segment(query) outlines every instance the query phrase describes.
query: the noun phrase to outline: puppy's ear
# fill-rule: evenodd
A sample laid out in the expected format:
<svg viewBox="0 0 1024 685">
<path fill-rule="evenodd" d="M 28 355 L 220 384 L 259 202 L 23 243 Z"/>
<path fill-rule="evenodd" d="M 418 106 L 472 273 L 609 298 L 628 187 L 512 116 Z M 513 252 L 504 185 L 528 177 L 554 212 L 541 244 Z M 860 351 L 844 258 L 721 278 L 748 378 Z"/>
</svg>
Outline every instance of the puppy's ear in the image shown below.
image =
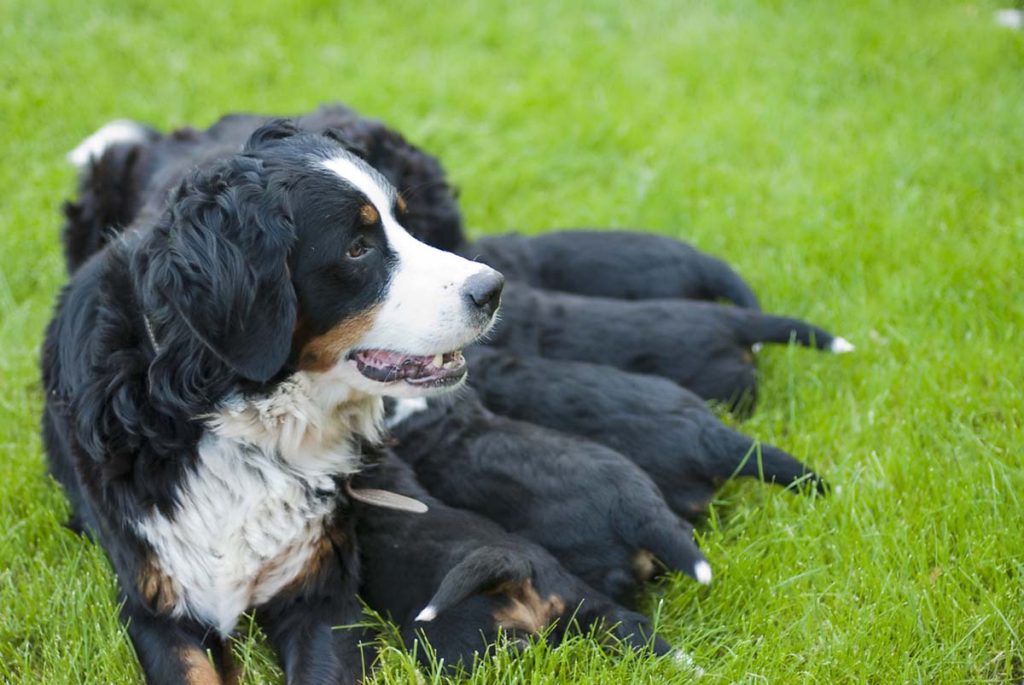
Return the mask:
<svg viewBox="0 0 1024 685">
<path fill-rule="evenodd" d="M 286 119 L 274 119 L 269 121 L 254 131 L 246 143 L 243 150 L 243 154 L 251 153 L 263 147 L 267 144 L 271 142 L 291 137 L 299 133 L 300 131 L 292 120 Z"/>
<path fill-rule="evenodd" d="M 321 135 L 341 145 L 347 151 L 365 160 L 368 160 L 369 152 L 365 145 L 355 137 L 347 134 L 343 130 L 335 128 L 326 128 L 321 131 Z"/>
<path fill-rule="evenodd" d="M 288 253 L 296 235 L 283 197 L 267 186 L 266 173 L 260 160 L 240 155 L 187 181 L 179 188 L 164 219 L 155 229 L 144 275 L 144 310 L 158 332 L 156 344 L 168 346 L 193 340 L 243 378 L 264 383 L 277 374 L 287 361 L 297 316 L 297 301 L 288 270 Z"/>
</svg>

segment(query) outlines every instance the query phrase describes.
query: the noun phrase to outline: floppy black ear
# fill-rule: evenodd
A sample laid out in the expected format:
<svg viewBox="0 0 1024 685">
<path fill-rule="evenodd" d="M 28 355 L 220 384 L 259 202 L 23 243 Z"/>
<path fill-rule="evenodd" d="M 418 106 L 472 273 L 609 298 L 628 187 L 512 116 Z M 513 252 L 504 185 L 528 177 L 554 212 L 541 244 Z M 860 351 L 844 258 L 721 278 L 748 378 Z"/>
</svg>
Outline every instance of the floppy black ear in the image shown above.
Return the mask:
<svg viewBox="0 0 1024 685">
<path fill-rule="evenodd" d="M 243 149 L 243 153 L 250 153 L 262 147 L 268 143 L 290 137 L 300 133 L 294 121 L 289 119 L 278 118 L 270 120 L 255 130 L 250 136 Z"/>
<path fill-rule="evenodd" d="M 240 376 L 253 381 L 266 382 L 276 375 L 287 362 L 297 315 L 297 302 L 287 265 L 288 253 L 296 235 L 283 197 L 267 187 L 267 174 L 260 160 L 240 155 L 210 170 L 198 173 L 179 188 L 165 217 L 156 228 L 147 256 L 148 262 L 144 277 L 144 310 L 158 332 L 157 344 L 169 346 L 192 339 Z"/>
</svg>

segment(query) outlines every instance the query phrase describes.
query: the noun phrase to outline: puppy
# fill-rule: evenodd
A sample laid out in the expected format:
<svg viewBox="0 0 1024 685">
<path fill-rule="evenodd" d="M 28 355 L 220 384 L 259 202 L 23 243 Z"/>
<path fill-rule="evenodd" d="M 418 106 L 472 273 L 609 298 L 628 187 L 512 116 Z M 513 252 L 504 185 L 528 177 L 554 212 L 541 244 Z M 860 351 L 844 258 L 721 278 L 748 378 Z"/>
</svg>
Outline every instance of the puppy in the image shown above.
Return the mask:
<svg viewBox="0 0 1024 685">
<path fill-rule="evenodd" d="M 79 266 L 60 297 L 43 346 L 43 436 L 51 471 L 70 499 L 75 523 L 102 544 L 117 574 L 127 629 L 150 684 L 220 683 L 222 673 L 206 659 L 252 608 L 281 658 L 288 683 L 348 683 L 355 677 L 354 638 L 333 628 L 357 620 L 358 557 L 340 483 L 361 467 L 360 443 L 378 439 L 384 394 L 424 398 L 458 387 L 466 377 L 461 348 L 489 329 L 498 305 L 503 278 L 494 270 L 417 242 L 400 225 L 404 203 L 391 185 L 333 135 L 306 133 L 281 120 L 258 129 L 244 146 L 225 155 L 213 152 L 175 184 L 173 194 L 139 198 L 154 210 L 140 212 L 131 228 Z"/>
<path fill-rule="evenodd" d="M 273 119 L 271 115 L 228 114 L 204 131 L 187 127 L 163 134 L 144 124 L 126 120 L 113 121 L 84 140 L 67 156 L 83 173 L 80 179 L 78 198 L 64 204 L 65 224 L 63 231 L 66 261 L 70 274 L 121 229 L 134 221 L 145 207 L 158 214 L 164 199 L 189 169 L 211 159 L 236 153 L 255 130 Z M 328 132 L 351 147 L 395 187 L 406 204 L 402 224 L 411 235 L 450 252 L 463 242 L 462 220 L 454 188 L 448 184 L 443 168 L 434 157 L 406 141 L 399 133 L 342 105 L 331 104 L 296 118 L 293 123 L 301 132 Z"/>
<path fill-rule="evenodd" d="M 712 303 L 670 299 L 629 301 L 589 297 L 538 290 L 514 281 L 504 290 L 502 319 L 487 340 L 490 344 L 516 354 L 610 365 L 626 371 L 662 376 L 690 390 L 706 400 L 719 401 L 740 412 L 749 412 L 756 399 L 756 372 L 750 346 L 761 343 L 784 343 L 793 340 L 802 345 L 839 353 L 854 349 L 849 342 L 801 320 L 764 314 L 754 310 Z"/>
<path fill-rule="evenodd" d="M 706 254 L 683 242 L 662 236 L 634 231 L 581 229 L 554 231 L 530 237 L 514 234 L 486 237 L 459 248 L 459 253 L 499 269 L 508 279 L 520 281 L 532 287 L 584 295 L 632 300 L 667 298 L 707 300 L 726 300 L 744 308 L 759 309 L 757 297 L 745 281 L 724 261 Z"/>
<path fill-rule="evenodd" d="M 783 450 L 768 444 L 760 444 L 721 423 L 698 396 L 674 383 L 655 376 L 628 373 L 610 367 L 580 362 L 554 361 L 536 357 L 516 357 L 498 349 L 476 345 L 466 352 L 472 371 L 471 385 L 488 408 L 499 414 L 581 436 L 613 448 L 639 465 L 653 480 L 674 512 L 692 521 L 702 516 L 719 485 L 734 475 L 756 477 L 788 487 L 805 479 L 824 494 L 824 482 L 812 471 Z"/>
<path fill-rule="evenodd" d="M 399 402 L 388 424 L 397 440 L 396 453 L 409 464 L 430 493 L 450 506 L 471 510 L 546 548 L 572 573 L 620 603 L 631 604 L 638 582 L 651 578 L 660 567 L 683 572 L 704 583 L 711 582 L 711 568 L 693 541 L 693 528 L 673 514 L 649 477 L 623 455 L 599 444 L 493 414 L 468 389 L 452 402 L 422 401 Z"/>
<path fill-rule="evenodd" d="M 557 643 L 573 621 L 580 630 L 603 626 L 626 645 L 638 650 L 651 647 L 658 656 L 671 653 L 668 644 L 654 634 L 647 619 L 618 605 L 568 572 L 544 549 L 471 512 L 449 507 L 433 497 L 417 482 L 411 468 L 393 455 L 385 453 L 379 462 L 368 467 L 354 479 L 353 485 L 389 491 L 413 498 L 430 507 L 422 515 L 357 503 L 355 512 L 364 573 L 361 592 L 368 605 L 398 622 L 408 646 L 425 637 L 437 656 L 448 665 L 471 667 L 475 656 L 484 653 L 501 630 L 512 636 L 526 637 L 551 628 L 549 637 Z M 426 662 L 426 651 L 421 647 L 416 653 Z"/>
</svg>

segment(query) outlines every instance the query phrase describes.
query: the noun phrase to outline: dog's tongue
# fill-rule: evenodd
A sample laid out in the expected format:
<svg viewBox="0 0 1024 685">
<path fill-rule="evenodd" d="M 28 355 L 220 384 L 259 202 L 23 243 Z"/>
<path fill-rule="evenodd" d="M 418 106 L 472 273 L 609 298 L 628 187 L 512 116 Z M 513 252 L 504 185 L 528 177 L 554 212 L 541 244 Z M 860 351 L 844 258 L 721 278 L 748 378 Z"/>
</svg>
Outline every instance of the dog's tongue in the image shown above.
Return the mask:
<svg viewBox="0 0 1024 685">
<path fill-rule="evenodd" d="M 409 355 L 386 350 L 359 350 L 352 355 L 360 371 L 371 379 L 387 382 L 398 380 L 405 380 L 411 383 L 433 381 L 460 374 L 465 364 L 462 354 L 458 351 L 430 356 Z"/>
</svg>

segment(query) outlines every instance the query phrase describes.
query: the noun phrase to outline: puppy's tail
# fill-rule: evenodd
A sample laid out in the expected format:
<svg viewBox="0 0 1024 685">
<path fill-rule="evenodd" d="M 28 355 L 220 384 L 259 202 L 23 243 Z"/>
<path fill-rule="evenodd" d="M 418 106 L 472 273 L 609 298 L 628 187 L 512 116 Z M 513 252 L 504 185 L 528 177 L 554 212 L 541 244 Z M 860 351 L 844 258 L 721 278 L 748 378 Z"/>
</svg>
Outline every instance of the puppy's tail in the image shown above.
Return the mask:
<svg viewBox="0 0 1024 685">
<path fill-rule="evenodd" d="M 138 209 L 138 191 L 134 187 L 133 172 L 143 146 L 160 138 L 160 133 L 141 124 L 126 120 L 117 120 L 104 126 L 84 140 L 67 155 L 67 159 L 79 169 L 79 196 L 75 202 L 66 202 L 63 207 L 65 222 L 62 233 L 67 270 L 72 273 L 93 254 L 103 248 L 113 236 L 133 220 Z"/>
<path fill-rule="evenodd" d="M 699 252 L 701 256 L 700 267 L 703 278 L 707 297 L 712 300 L 725 299 L 742 308 L 760 311 L 760 306 L 757 296 L 743 278 L 723 260 Z"/>
<path fill-rule="evenodd" d="M 662 525 L 652 522 L 638 530 L 637 543 L 641 550 L 648 552 L 669 571 L 678 571 L 690 576 L 702 584 L 710 584 L 712 577 L 712 568 L 693 539 L 693 527 L 669 513 L 672 522 L 668 525 Z M 634 559 L 637 567 L 642 566 L 642 554 Z"/>
<path fill-rule="evenodd" d="M 492 546 L 477 549 L 453 567 L 442 580 L 426 607 L 415 617 L 414 621 L 425 622 L 432 621 L 439 613 L 457 604 L 467 597 L 500 584 L 529 580 L 532 576 L 532 565 L 527 558 L 508 548 Z"/>
<path fill-rule="evenodd" d="M 766 443 L 757 444 L 755 440 L 723 425 L 711 434 L 703 437 L 702 442 L 712 468 L 712 476 L 717 480 L 724 480 L 734 476 L 744 476 L 757 478 L 785 487 L 804 481 L 811 485 L 820 494 L 827 494 L 828 484 L 817 474 L 797 459 L 782 449 Z"/>
<path fill-rule="evenodd" d="M 754 312 L 741 312 L 737 319 L 737 334 L 741 343 L 751 346 L 763 343 L 787 343 L 793 341 L 800 345 L 838 353 L 846 353 L 854 350 L 854 346 L 844 338 L 835 336 L 821 328 L 799 319 Z"/>
</svg>

